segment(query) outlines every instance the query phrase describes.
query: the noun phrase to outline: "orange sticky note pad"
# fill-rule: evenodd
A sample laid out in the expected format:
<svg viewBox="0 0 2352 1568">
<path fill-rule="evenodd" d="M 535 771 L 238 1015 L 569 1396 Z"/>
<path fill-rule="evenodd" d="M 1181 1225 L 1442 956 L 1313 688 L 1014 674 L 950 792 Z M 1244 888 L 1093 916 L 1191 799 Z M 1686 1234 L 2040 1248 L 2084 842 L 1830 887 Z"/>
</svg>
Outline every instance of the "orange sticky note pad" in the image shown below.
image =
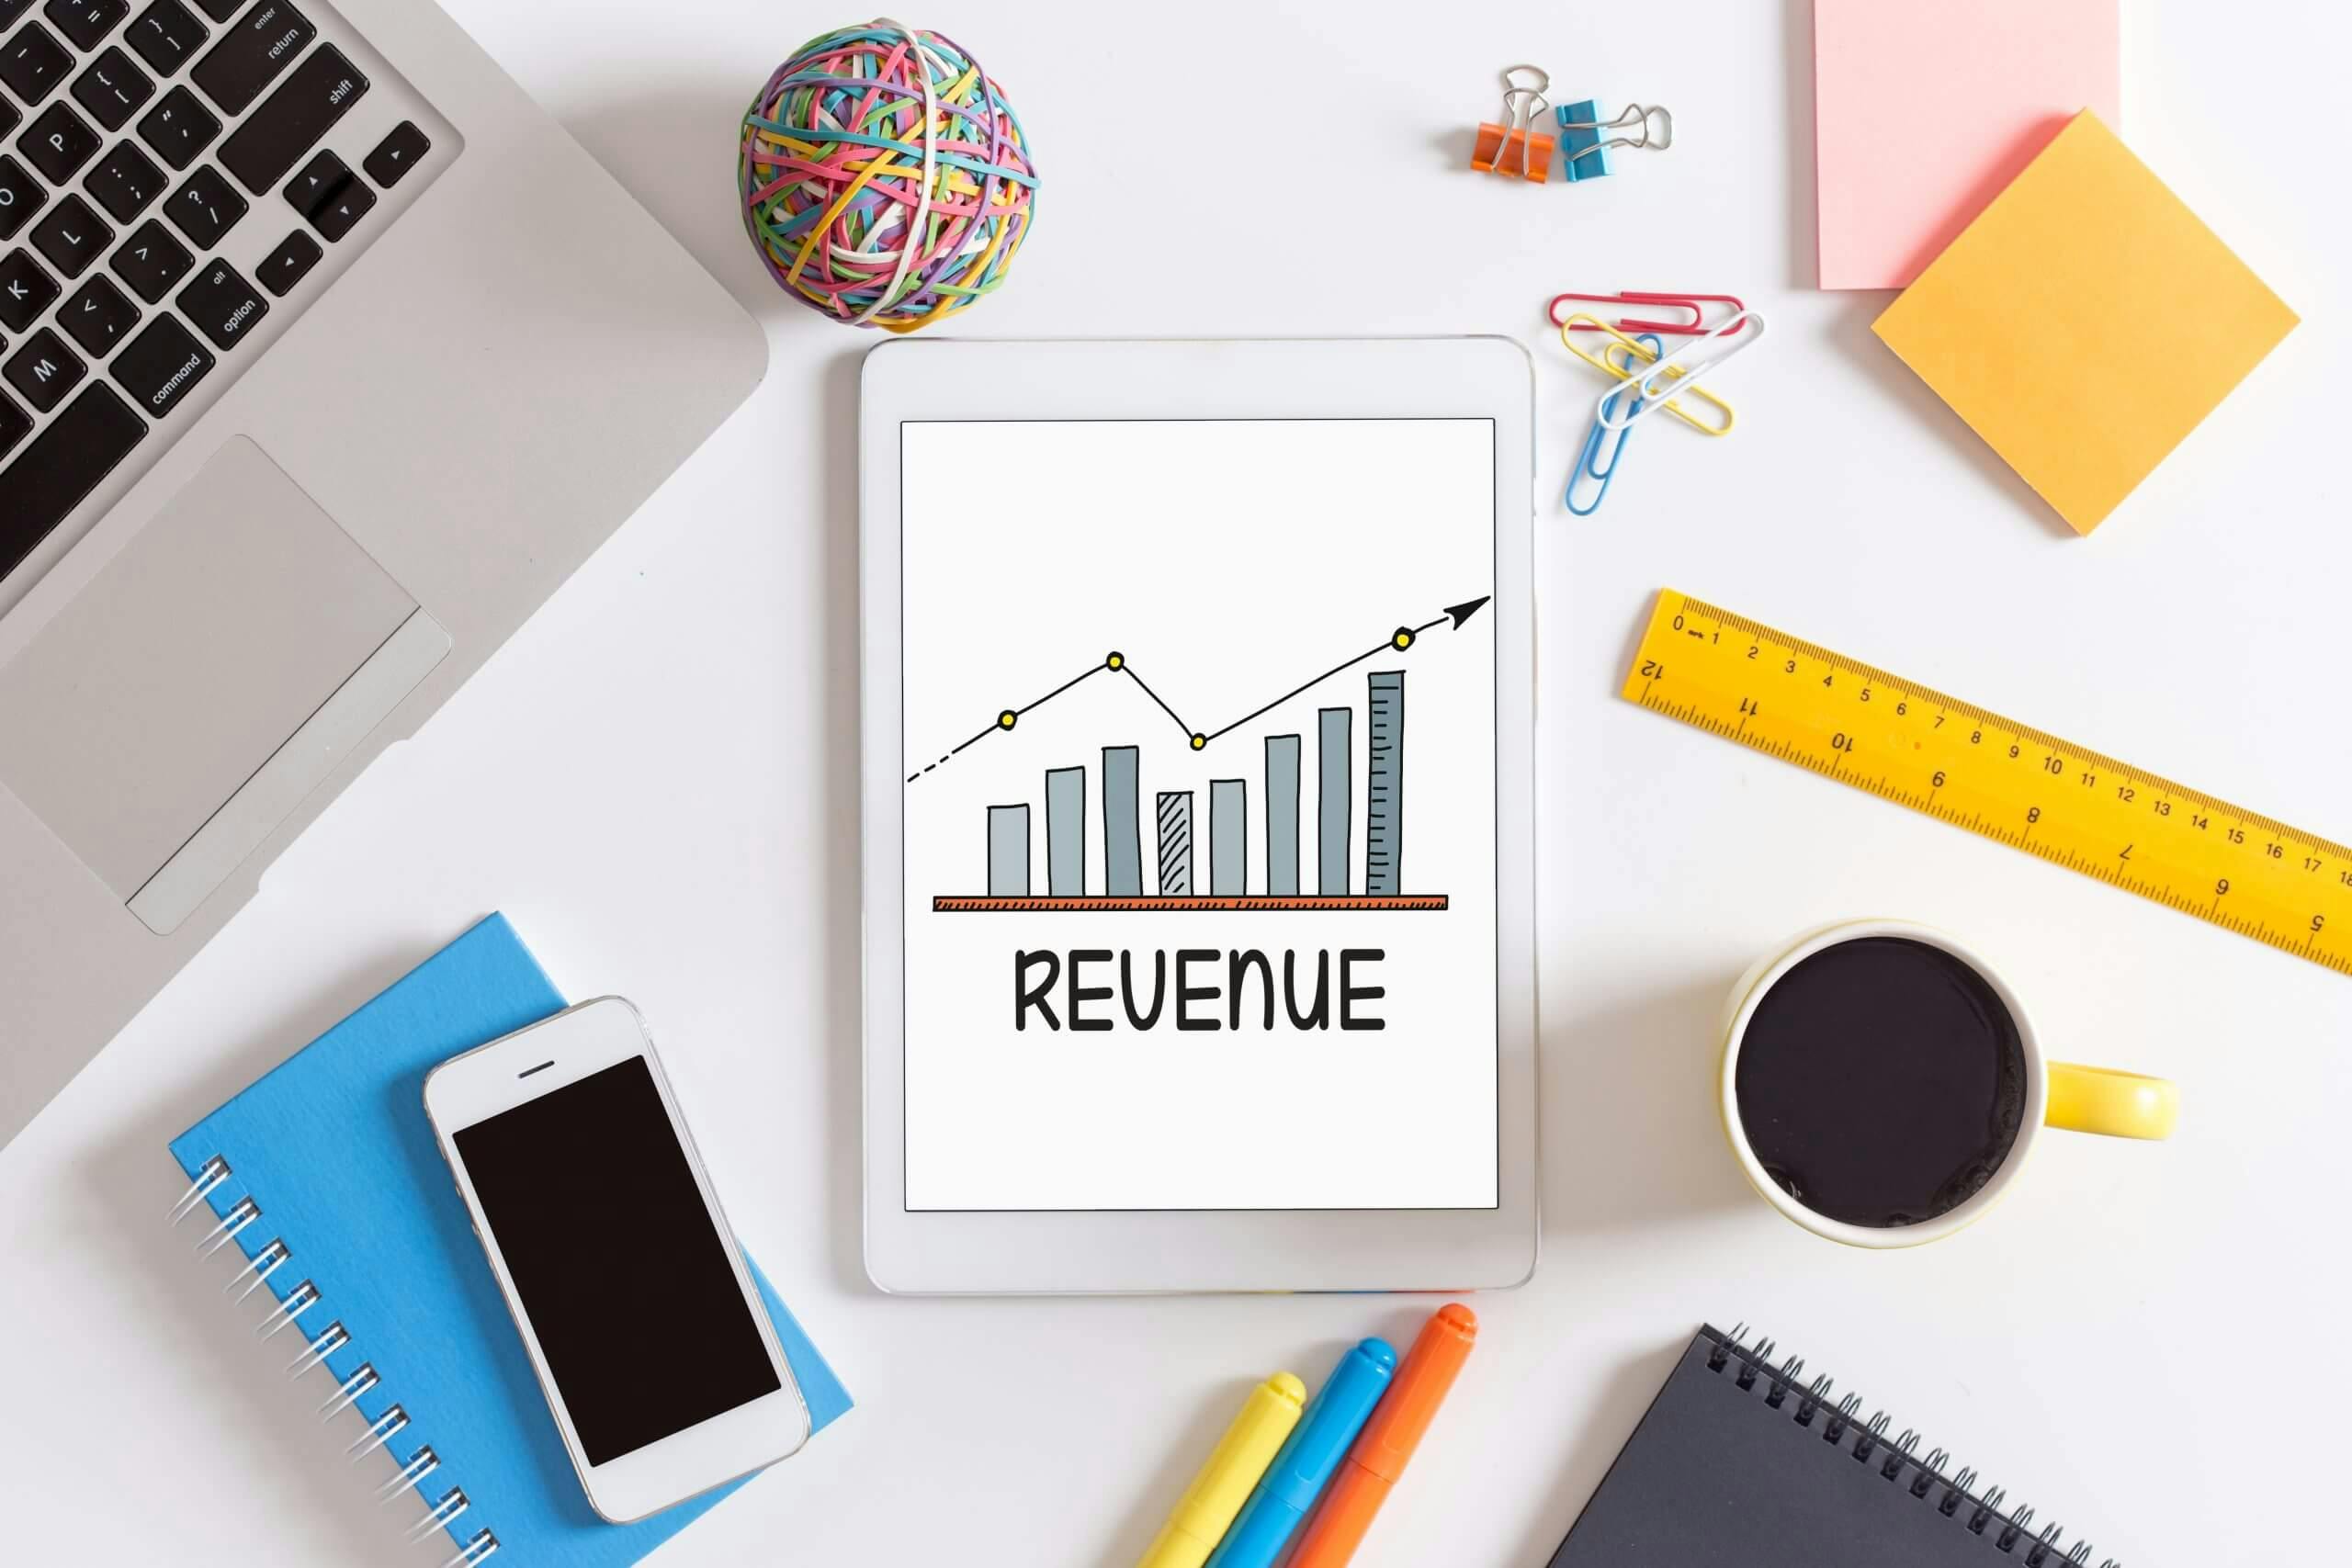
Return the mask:
<svg viewBox="0 0 2352 1568">
<path fill-rule="evenodd" d="M 2078 115 L 1874 322 L 1873 331 L 2080 534 L 2089 534 L 2298 322 L 2298 317 L 2089 110 Z"/>
</svg>

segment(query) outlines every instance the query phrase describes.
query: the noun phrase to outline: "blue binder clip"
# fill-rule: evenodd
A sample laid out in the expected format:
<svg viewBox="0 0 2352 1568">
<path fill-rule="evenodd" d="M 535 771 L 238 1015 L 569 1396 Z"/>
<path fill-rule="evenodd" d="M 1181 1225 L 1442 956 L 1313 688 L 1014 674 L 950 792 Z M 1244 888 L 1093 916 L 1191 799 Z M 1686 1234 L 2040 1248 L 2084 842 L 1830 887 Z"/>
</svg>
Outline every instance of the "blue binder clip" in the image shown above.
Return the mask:
<svg viewBox="0 0 2352 1568">
<path fill-rule="evenodd" d="M 1611 432 L 1597 415 L 1564 491 L 1564 505 L 1573 515 L 1589 516 L 1598 510 L 1605 497 L 1622 457 L 1631 425 L 1613 431 L 1616 439 L 1609 448 L 1609 461 L 1605 468 L 1598 464 L 1603 445 Z M 1638 394 L 1638 383 L 1630 376 L 1604 398 L 1604 402 L 1629 397 L 1636 412 L 1644 400 Z M 1580 478 L 1597 481 L 1589 504 L 1579 507 L 1576 500 Z M 1635 339 L 1656 355 L 1663 351 L 1657 334 L 1643 333 Z"/>
<path fill-rule="evenodd" d="M 1631 104 L 1616 117 L 1605 119 L 1599 115 L 1598 101 L 1587 98 L 1558 107 L 1555 117 L 1561 131 L 1559 141 L 1568 182 L 1574 182 L 1611 175 L 1608 150 L 1614 147 L 1667 150 L 1672 145 L 1672 116 L 1664 107 Z M 1607 130 L 1630 133 L 1603 137 Z"/>
</svg>

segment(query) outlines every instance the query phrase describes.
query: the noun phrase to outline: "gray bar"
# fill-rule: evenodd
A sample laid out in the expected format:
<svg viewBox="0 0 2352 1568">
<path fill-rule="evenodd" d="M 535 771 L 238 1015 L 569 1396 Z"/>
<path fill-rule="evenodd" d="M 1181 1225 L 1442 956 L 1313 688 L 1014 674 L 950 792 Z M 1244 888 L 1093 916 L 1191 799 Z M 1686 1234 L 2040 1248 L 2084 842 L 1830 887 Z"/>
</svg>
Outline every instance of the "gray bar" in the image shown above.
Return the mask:
<svg viewBox="0 0 2352 1568">
<path fill-rule="evenodd" d="M 1045 776 L 1047 847 L 1048 892 L 1055 897 L 1081 897 L 1085 891 L 1085 770 L 1082 766 L 1047 770 Z"/>
<path fill-rule="evenodd" d="M 1133 746 L 1102 749 L 1102 805 L 1106 868 L 1106 894 L 1115 897 L 1140 897 L 1143 893 L 1140 866 L 1138 770 L 1138 749 Z"/>
<path fill-rule="evenodd" d="M 1025 804 L 988 807 L 989 854 L 988 890 L 991 897 L 1026 897 L 1030 892 L 1029 806 Z"/>
<path fill-rule="evenodd" d="M 1193 893 L 1193 794 L 1188 792 L 1163 792 L 1157 795 L 1157 807 L 1159 891 L 1161 897 L 1187 897 Z"/>
<path fill-rule="evenodd" d="M 1246 893 L 1248 829 L 1246 780 L 1212 780 L 1210 810 L 1211 863 L 1209 893 L 1220 896 L 1239 896 Z"/>
<path fill-rule="evenodd" d="M 1265 779 L 1267 822 L 1267 894 L 1295 897 L 1298 892 L 1298 875 L 1301 737 L 1294 734 L 1265 738 Z"/>
<path fill-rule="evenodd" d="M 1366 892 L 1370 895 L 1395 895 L 1400 892 L 1401 820 L 1404 723 L 1404 672 L 1385 671 L 1369 674 Z"/>
<path fill-rule="evenodd" d="M 1351 709 L 1338 707 L 1318 709 L 1318 894 L 1341 897 L 1350 893 L 1350 857 L 1351 829 Z"/>
</svg>

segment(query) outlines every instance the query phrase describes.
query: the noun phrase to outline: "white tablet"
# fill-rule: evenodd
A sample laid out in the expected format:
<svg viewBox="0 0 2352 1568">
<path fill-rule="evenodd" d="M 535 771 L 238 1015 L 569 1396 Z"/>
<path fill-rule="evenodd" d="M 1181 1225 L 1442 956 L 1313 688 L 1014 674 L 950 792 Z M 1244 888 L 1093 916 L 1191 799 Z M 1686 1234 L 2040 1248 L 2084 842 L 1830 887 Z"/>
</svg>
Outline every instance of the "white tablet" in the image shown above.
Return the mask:
<svg viewBox="0 0 2352 1568">
<path fill-rule="evenodd" d="M 862 383 L 865 1260 L 879 1287 L 922 1292 L 1462 1289 L 1517 1284 L 1532 1272 L 1538 1245 L 1532 806 L 1532 360 L 1515 342 L 1487 338 L 1344 341 L 889 343 L 866 356 Z"/>
</svg>

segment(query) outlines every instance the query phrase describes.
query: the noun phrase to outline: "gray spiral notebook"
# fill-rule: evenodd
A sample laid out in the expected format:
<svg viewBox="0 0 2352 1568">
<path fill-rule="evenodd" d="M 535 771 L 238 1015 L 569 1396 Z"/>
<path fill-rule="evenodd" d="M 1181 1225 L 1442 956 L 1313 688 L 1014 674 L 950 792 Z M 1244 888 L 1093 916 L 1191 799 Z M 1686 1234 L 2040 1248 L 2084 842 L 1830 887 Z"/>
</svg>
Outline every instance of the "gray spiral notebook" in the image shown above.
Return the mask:
<svg viewBox="0 0 2352 1568">
<path fill-rule="evenodd" d="M 1860 1420 L 1860 1395 L 1833 1400 L 1828 1378 L 1802 1382 L 1804 1362 L 1792 1356 L 1775 1367 L 1770 1339 L 1752 1346 L 1709 1325 L 1696 1336 L 1550 1562 L 1549 1568 L 2067 1568 L 2093 1562 L 2088 1541 L 2065 1542 L 2056 1523 L 2035 1529 L 2032 1508 L 2005 1509 L 2001 1488 L 1978 1493 L 1973 1469 L 1945 1476 L 1948 1456 L 1939 1449 L 1919 1459 L 1913 1430 L 1890 1438 L 1883 1412 Z"/>
</svg>

